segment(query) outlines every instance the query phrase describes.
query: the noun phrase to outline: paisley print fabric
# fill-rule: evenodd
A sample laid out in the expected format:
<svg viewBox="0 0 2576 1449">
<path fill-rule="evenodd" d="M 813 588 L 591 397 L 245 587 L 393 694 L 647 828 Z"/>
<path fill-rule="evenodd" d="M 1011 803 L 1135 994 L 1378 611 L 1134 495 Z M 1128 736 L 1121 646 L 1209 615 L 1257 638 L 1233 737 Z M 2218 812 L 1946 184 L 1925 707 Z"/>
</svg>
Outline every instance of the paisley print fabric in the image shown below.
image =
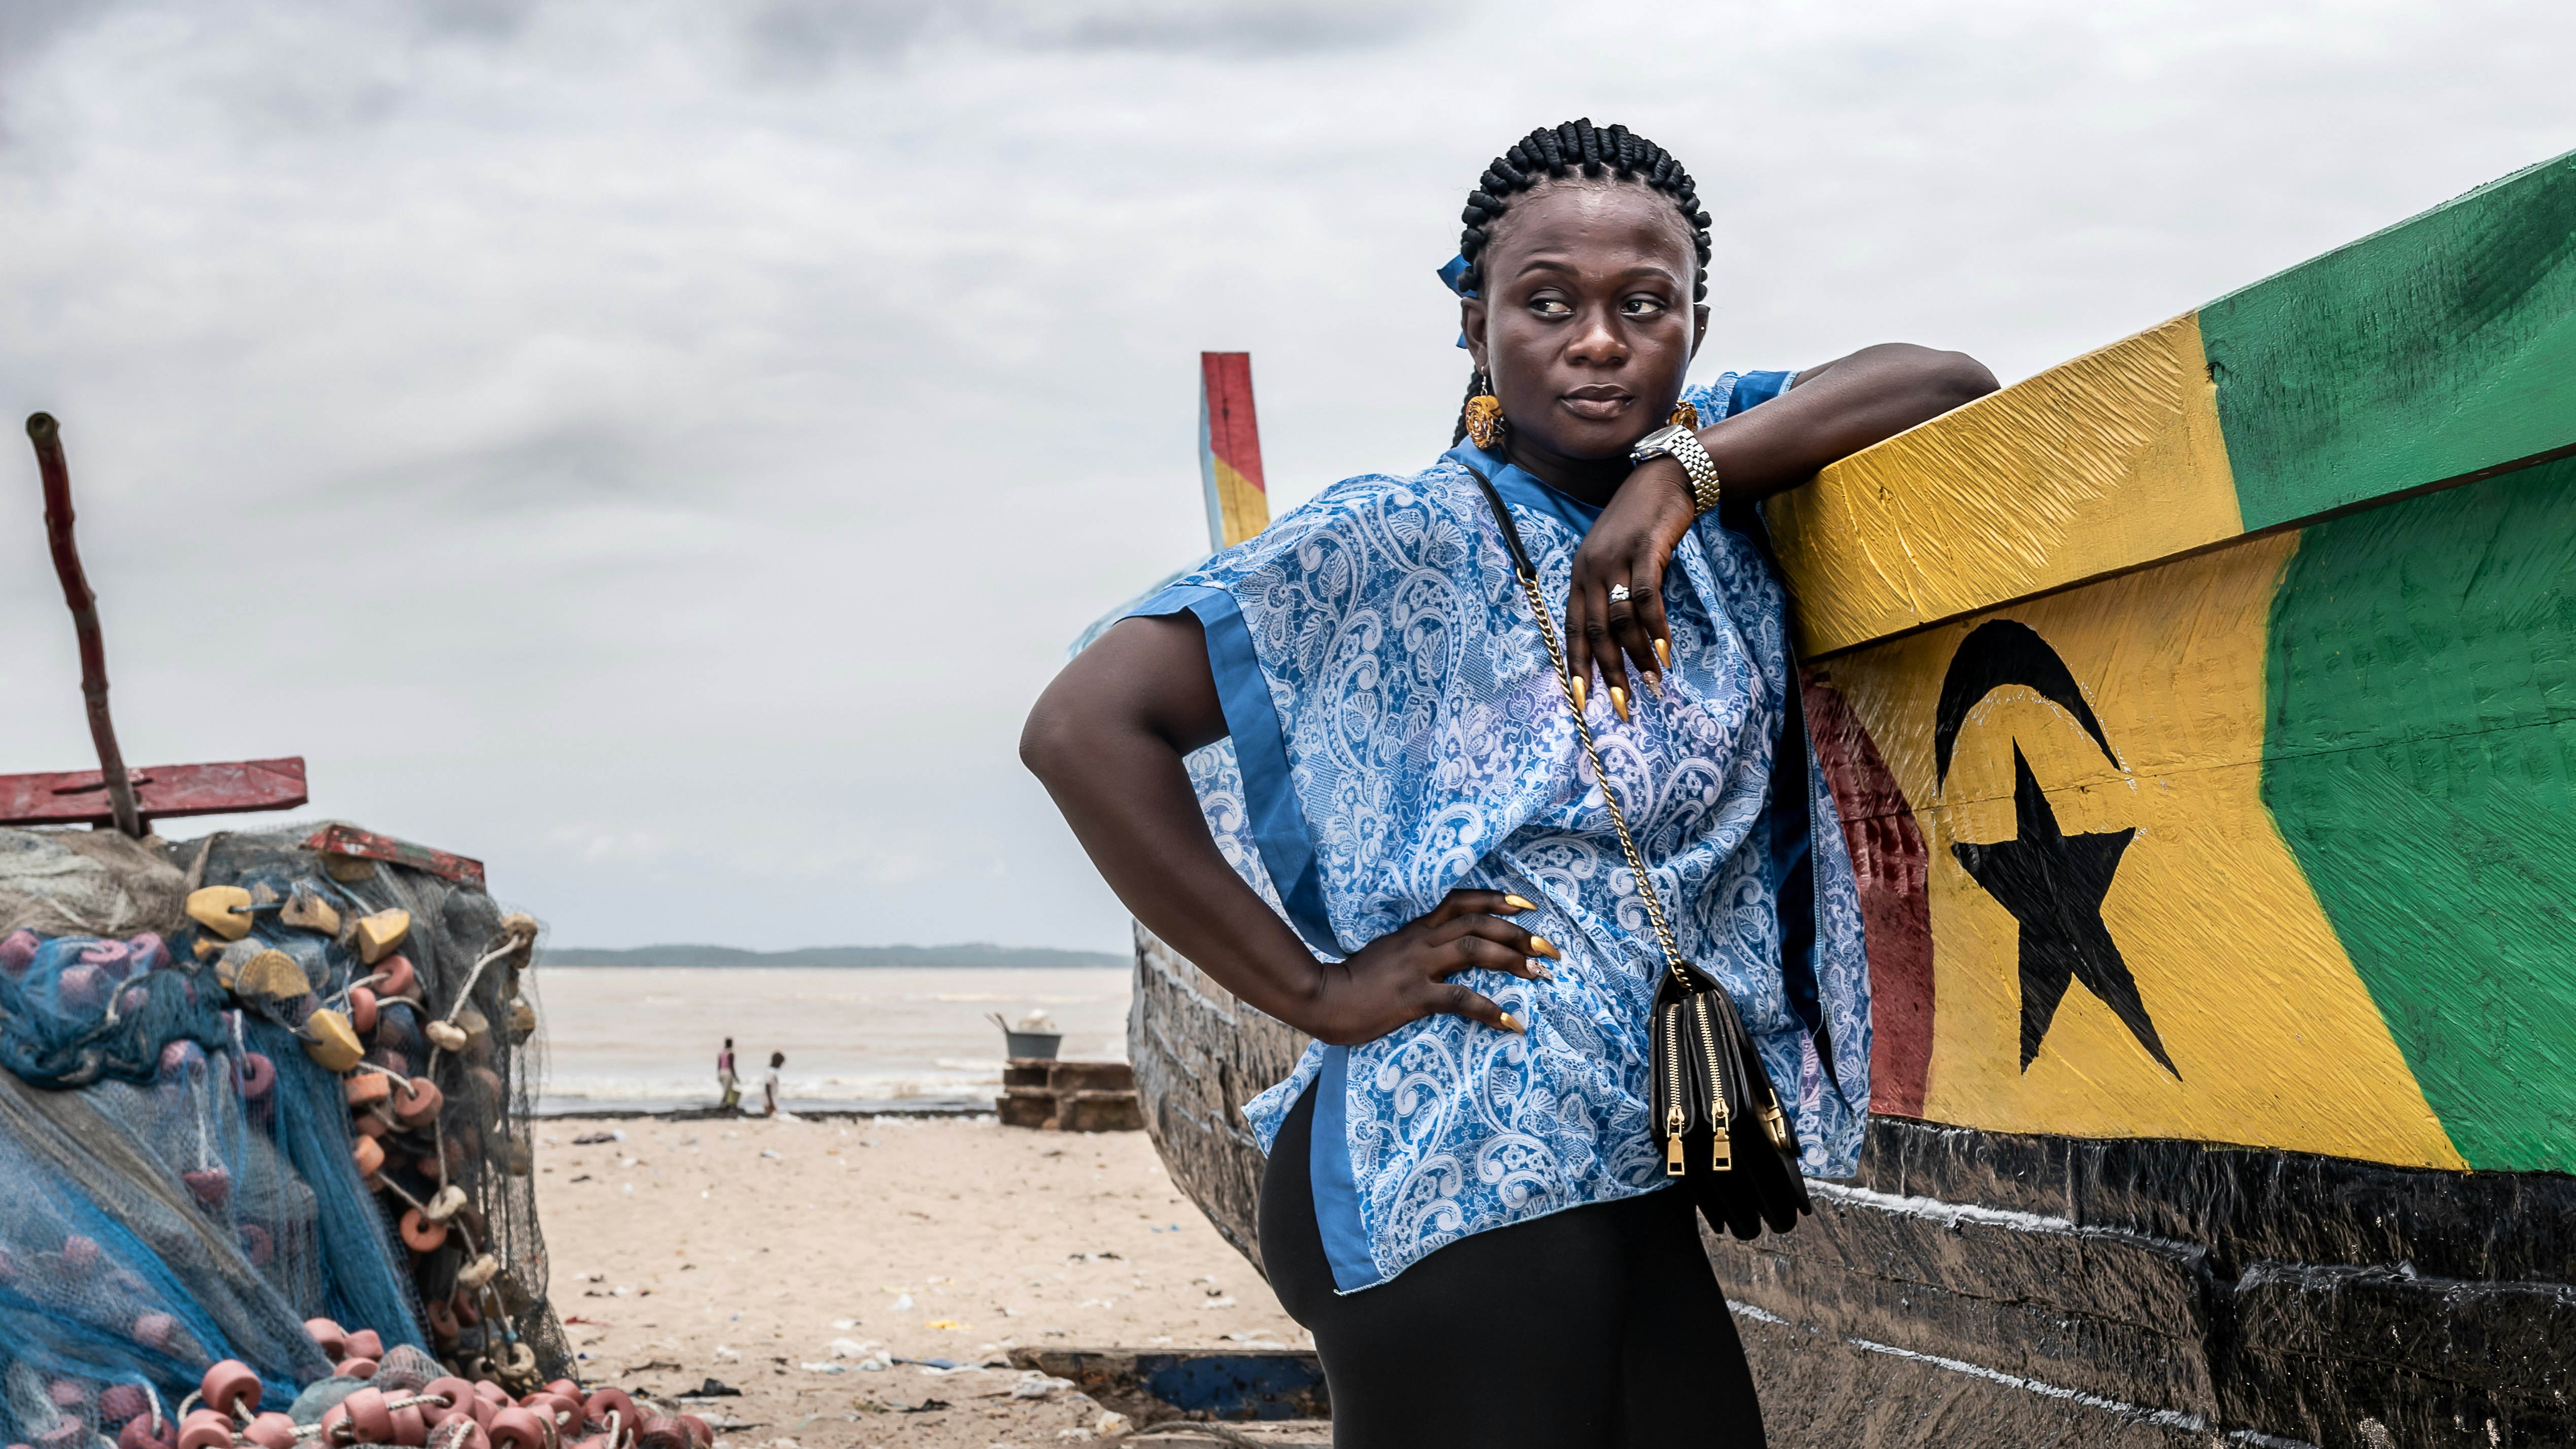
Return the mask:
<svg viewBox="0 0 2576 1449">
<path fill-rule="evenodd" d="M 1199 615 L 1233 736 L 1190 757 L 1191 777 L 1224 855 L 1324 955 L 1338 957 L 1428 911 L 1458 887 L 1513 891 L 1539 904 L 1522 922 L 1563 948 L 1552 983 L 1478 971 L 1461 978 L 1528 1024 L 1522 1036 L 1439 1015 L 1357 1048 L 1312 1047 L 1293 1074 L 1245 1107 L 1266 1151 L 1295 1098 L 1319 1078 L 1315 1178 L 1327 1250 L 1345 1292 L 1383 1280 L 1459 1236 L 1664 1186 L 1647 1118 L 1647 1012 L 1662 958 L 1539 634 L 1462 447 L 1414 477 L 1362 476 L 1339 483 L 1133 611 Z M 1774 802 L 1770 785 L 1789 683 L 1784 591 L 1753 543 L 1709 518 L 1677 550 L 1664 587 L 1674 656 L 1661 701 L 1639 692 L 1624 724 L 1596 691 L 1590 723 L 1684 952 L 1733 992 L 1797 1127 L 1810 1175 L 1853 1172 L 1868 1098 L 1868 1003 L 1858 901 L 1821 769 L 1807 769 L 1808 801 Z M 1562 608 L 1575 549 L 1598 512 L 1481 453 L 1475 456 L 1513 511 L 1548 598 Z M 1784 973 L 1780 887 L 1804 858 L 1813 871 L 1813 946 Z M 1708 421 L 1780 387 L 1727 376 L 1689 395 Z M 1813 979 L 1823 1053 L 1790 998 L 1792 976 Z"/>
</svg>

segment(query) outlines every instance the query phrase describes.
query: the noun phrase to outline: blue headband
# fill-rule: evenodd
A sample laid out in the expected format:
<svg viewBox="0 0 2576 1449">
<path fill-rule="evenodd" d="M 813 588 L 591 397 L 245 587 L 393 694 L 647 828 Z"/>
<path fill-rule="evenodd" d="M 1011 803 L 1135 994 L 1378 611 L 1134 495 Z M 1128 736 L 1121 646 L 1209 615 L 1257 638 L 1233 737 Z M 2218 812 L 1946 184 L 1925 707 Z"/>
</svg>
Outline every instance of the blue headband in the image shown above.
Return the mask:
<svg viewBox="0 0 2576 1449">
<path fill-rule="evenodd" d="M 1478 295 L 1476 291 L 1462 287 L 1461 282 L 1470 265 L 1461 253 L 1437 269 L 1437 276 L 1452 292 L 1463 298 L 1473 298 Z M 1462 331 L 1456 342 L 1457 347 L 1464 349 L 1468 346 Z"/>
</svg>

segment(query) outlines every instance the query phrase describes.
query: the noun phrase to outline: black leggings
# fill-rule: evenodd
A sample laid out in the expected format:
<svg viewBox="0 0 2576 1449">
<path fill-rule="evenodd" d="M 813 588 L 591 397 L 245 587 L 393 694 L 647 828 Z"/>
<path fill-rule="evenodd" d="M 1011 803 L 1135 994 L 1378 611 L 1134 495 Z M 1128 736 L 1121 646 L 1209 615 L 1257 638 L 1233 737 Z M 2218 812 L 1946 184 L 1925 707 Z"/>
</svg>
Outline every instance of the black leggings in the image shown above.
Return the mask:
<svg viewBox="0 0 2576 1449">
<path fill-rule="evenodd" d="M 1759 1406 L 1744 1354 L 1685 1196 L 1673 1190 L 1579 1208 L 1465 1238 L 1436 1250 L 1385 1284 L 1338 1296 L 1319 1234 L 1309 1170 L 1314 1094 L 1311 1088 L 1291 1110 L 1261 1183 L 1259 1234 L 1270 1284 L 1289 1313 L 1314 1334 L 1330 1390 L 1336 1449 L 1569 1449 L 1694 1445 L 1754 1449 L 1765 1444 Z"/>
</svg>

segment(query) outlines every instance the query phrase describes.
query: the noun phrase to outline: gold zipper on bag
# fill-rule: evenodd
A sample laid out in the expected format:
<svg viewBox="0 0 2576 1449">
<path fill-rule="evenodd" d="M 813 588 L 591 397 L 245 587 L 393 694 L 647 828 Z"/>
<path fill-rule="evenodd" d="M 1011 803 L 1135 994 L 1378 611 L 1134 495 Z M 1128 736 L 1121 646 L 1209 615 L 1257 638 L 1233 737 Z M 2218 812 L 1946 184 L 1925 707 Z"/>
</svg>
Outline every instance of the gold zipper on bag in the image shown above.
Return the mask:
<svg viewBox="0 0 2576 1449">
<path fill-rule="evenodd" d="M 1713 1030 L 1707 1006 L 1707 995 L 1703 993 L 1692 998 L 1700 1020 L 1700 1033 L 1710 1074 L 1711 1119 L 1713 1128 L 1712 1169 L 1716 1171 L 1731 1171 L 1730 1119 L 1723 1088 Z"/>
<path fill-rule="evenodd" d="M 1775 1148 L 1785 1153 L 1790 1151 L 1792 1144 L 1789 1125 L 1775 1095 L 1765 1107 L 1761 1115 L 1767 1133 Z"/>
<path fill-rule="evenodd" d="M 1667 1142 L 1666 1170 L 1667 1176 L 1681 1176 L 1684 1172 L 1682 1137 L 1684 1124 L 1684 1116 L 1680 1100 L 1682 1091 L 1679 1061 L 1679 1006 L 1667 1010 L 1666 1018 L 1666 1076 L 1671 1094 L 1666 1116 Z"/>
</svg>

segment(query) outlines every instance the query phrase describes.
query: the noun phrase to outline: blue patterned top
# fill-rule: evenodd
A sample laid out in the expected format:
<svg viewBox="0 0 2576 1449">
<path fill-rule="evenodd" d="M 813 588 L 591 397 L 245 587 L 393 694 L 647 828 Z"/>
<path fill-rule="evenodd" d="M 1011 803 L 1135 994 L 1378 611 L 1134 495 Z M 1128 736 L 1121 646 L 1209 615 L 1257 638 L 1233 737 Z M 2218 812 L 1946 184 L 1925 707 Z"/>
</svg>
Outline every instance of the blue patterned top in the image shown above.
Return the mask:
<svg viewBox="0 0 2576 1449">
<path fill-rule="evenodd" d="M 1539 905 L 1519 920 L 1563 948 L 1551 983 L 1480 970 L 1460 978 L 1527 1024 L 1526 1036 L 1437 1015 L 1355 1048 L 1311 1046 L 1292 1075 L 1245 1106 L 1265 1151 L 1300 1093 L 1316 1087 L 1312 1175 L 1323 1241 L 1341 1291 L 1371 1287 L 1460 1236 L 1666 1185 L 1648 1114 L 1648 1011 L 1663 960 L 1499 531 L 1463 458 L 1474 456 L 1511 508 L 1548 598 L 1564 599 L 1575 549 L 1599 511 L 1466 444 L 1419 474 L 1345 479 L 1130 611 L 1149 616 L 1189 611 L 1200 619 L 1231 737 L 1190 756 L 1190 773 L 1221 851 L 1321 955 L 1336 959 L 1430 910 L 1457 887 L 1514 891 Z M 1810 752 L 1809 801 L 1776 808 L 1770 786 L 1789 680 L 1784 590 L 1753 544 L 1709 516 L 1677 548 L 1663 588 L 1674 656 L 1661 701 L 1640 693 L 1628 724 L 1595 692 L 1589 720 L 1684 954 L 1730 989 L 1795 1122 L 1811 1176 L 1853 1172 L 1868 1099 L 1868 996 L 1857 895 L 1831 801 Z M 1686 395 L 1709 422 L 1778 394 L 1789 374 L 1727 375 Z M 1781 886 L 1811 871 L 1814 921 L 1783 924 Z"/>
</svg>

